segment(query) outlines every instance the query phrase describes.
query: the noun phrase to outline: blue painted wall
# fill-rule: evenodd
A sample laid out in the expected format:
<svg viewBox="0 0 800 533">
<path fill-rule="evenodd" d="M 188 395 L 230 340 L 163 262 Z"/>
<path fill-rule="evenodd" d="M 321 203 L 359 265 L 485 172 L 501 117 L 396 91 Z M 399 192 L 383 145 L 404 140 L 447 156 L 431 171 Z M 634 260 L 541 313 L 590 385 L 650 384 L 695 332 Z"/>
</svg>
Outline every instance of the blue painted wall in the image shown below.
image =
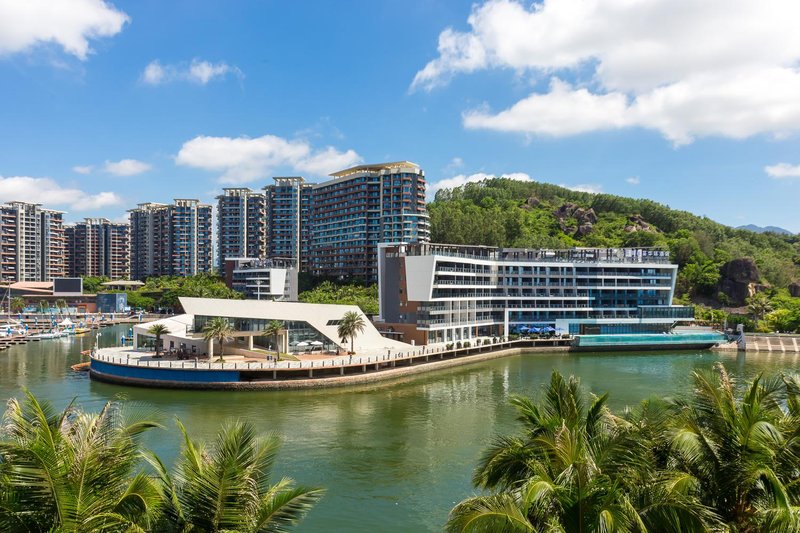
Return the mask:
<svg viewBox="0 0 800 533">
<path fill-rule="evenodd" d="M 111 364 L 102 361 L 91 360 L 91 368 L 101 373 L 123 378 L 134 378 L 152 380 L 207 383 L 216 382 L 238 382 L 241 374 L 236 370 L 197 370 L 149 367 L 140 367 Z"/>
</svg>

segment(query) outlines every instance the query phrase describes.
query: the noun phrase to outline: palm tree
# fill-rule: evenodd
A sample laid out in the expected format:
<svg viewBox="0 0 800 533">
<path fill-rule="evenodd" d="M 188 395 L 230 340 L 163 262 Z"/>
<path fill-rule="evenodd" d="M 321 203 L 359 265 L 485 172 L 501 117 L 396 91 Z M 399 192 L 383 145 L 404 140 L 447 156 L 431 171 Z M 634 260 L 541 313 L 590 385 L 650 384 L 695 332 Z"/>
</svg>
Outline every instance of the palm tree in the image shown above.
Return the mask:
<svg viewBox="0 0 800 533">
<path fill-rule="evenodd" d="M 178 423 L 184 437 L 184 446 L 172 476 L 158 459 L 152 455 L 150 459 L 159 477 L 164 498 L 164 521 L 160 529 L 167 531 L 202 531 L 210 533 L 223 531 L 258 532 L 286 531 L 288 527 L 298 523 L 323 494 L 321 489 L 298 486 L 289 478 L 283 478 L 274 484 L 270 484 L 270 472 L 274 464 L 280 443 L 276 436 L 258 437 L 252 423 L 238 421 L 223 426 L 211 447 L 192 441 L 183 426 Z"/>
<path fill-rule="evenodd" d="M 762 320 L 766 314 L 770 312 L 773 308 L 766 294 L 762 292 L 759 292 L 748 298 L 747 298 L 746 302 L 750 313 L 756 322 Z"/>
<path fill-rule="evenodd" d="M 148 410 L 135 403 L 107 403 L 99 414 L 88 414 L 70 405 L 58 414 L 49 403 L 40 403 L 28 391 L 24 402 L 13 399 L 8 401 L 0 436 L 0 530 L 7 531 L 149 531 L 159 511 L 161 498 L 156 481 L 140 471 L 141 455 L 141 435 L 147 430 L 159 426 L 150 419 Z"/>
<path fill-rule="evenodd" d="M 271 320 L 267 325 L 263 331 L 262 334 L 268 337 L 274 338 L 275 344 L 275 350 L 276 354 L 279 358 L 280 351 L 278 346 L 279 342 L 279 337 L 281 333 L 284 329 L 284 323 L 278 320 Z"/>
<path fill-rule="evenodd" d="M 567 380 L 554 371 L 540 405 L 524 397 L 511 398 L 524 429 L 518 436 L 498 437 L 482 457 L 473 478 L 473 484 L 489 494 L 466 499 L 452 509 L 446 528 L 452 532 L 517 531 L 558 531 L 567 533 L 597 531 L 707 531 L 715 521 L 713 514 L 685 492 L 679 478 L 671 472 L 658 470 L 659 450 L 648 431 L 664 424 L 649 422 L 667 420 L 660 408 L 646 403 L 639 412 L 622 417 L 612 415 L 606 406 L 607 394 L 598 398 L 584 393 L 575 377 Z"/>
<path fill-rule="evenodd" d="M 347 342 L 348 338 L 350 341 L 350 355 L 354 354 L 354 340 L 357 335 L 363 332 L 366 327 L 366 324 L 362 315 L 355 311 L 349 311 L 345 313 L 338 326 L 337 332 L 342 342 Z"/>
<path fill-rule="evenodd" d="M 154 324 L 146 331 L 150 334 L 155 336 L 155 355 L 158 355 L 160 350 L 161 344 L 161 336 L 172 333 L 167 326 L 163 324 Z"/>
<path fill-rule="evenodd" d="M 17 313 L 21 312 L 25 309 L 26 305 L 25 300 L 21 297 L 17 296 L 12 298 L 10 302 L 10 307 L 12 311 Z"/>
<path fill-rule="evenodd" d="M 59 312 L 60 313 L 62 309 L 66 311 L 67 309 L 67 304 L 66 300 L 62 299 L 57 299 L 54 303 L 55 306 L 58 313 Z"/>
<path fill-rule="evenodd" d="M 224 362 L 223 351 L 224 353 L 224 342 L 232 337 L 234 329 L 225 317 L 215 317 L 206 323 L 203 328 L 204 339 L 207 341 L 211 341 L 218 340 L 220 347 L 220 355 L 218 361 Z"/>
<path fill-rule="evenodd" d="M 703 503 L 714 510 L 723 520 L 729 531 L 800 531 L 800 468 L 800 441 L 800 381 L 797 376 L 765 379 L 760 375 L 748 383 L 739 383 L 729 375 L 723 366 L 718 362 L 713 371 L 694 372 L 694 394 L 689 400 L 674 402 L 680 411 L 674 422 L 675 428 L 670 440 L 672 462 L 677 470 L 683 472 Z"/>
</svg>

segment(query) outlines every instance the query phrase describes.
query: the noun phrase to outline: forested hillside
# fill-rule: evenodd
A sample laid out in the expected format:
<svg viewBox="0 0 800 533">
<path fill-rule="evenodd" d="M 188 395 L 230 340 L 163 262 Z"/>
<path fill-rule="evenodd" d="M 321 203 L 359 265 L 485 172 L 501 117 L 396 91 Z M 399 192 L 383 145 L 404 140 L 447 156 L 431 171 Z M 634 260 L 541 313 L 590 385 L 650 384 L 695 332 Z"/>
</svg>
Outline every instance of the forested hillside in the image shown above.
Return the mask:
<svg viewBox="0 0 800 533">
<path fill-rule="evenodd" d="M 774 302 L 792 301 L 798 315 L 796 327 L 800 327 L 800 299 L 789 297 L 789 290 L 800 295 L 800 285 L 793 285 L 800 277 L 800 240 L 797 235 L 782 235 L 735 229 L 684 211 L 675 210 L 657 202 L 610 195 L 578 192 L 550 184 L 495 178 L 452 189 L 439 190 L 429 207 L 433 242 L 536 248 L 558 248 L 578 246 L 657 246 L 670 250 L 672 258 L 680 265 L 678 293 L 680 298 L 731 307 L 747 305 L 758 290 Z M 777 305 L 771 304 L 762 314 L 764 319 Z"/>
</svg>

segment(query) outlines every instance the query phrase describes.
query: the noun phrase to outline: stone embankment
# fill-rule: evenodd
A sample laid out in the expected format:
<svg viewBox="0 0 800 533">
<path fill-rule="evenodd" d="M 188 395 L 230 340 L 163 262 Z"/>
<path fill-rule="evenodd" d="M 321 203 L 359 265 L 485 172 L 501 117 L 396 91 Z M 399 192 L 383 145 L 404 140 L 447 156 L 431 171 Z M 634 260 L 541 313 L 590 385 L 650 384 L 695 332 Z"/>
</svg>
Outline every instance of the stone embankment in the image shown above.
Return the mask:
<svg viewBox="0 0 800 533">
<path fill-rule="evenodd" d="M 753 352 L 800 353 L 800 335 L 745 335 L 746 352 Z"/>
</svg>

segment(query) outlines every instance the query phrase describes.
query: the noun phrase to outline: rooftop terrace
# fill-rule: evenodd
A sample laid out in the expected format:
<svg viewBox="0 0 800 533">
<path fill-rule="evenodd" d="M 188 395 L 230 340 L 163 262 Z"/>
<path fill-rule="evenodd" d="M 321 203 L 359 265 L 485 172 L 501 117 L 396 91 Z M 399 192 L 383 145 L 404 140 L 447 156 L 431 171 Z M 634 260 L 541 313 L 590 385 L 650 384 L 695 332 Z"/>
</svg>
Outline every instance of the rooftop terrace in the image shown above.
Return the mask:
<svg viewBox="0 0 800 533">
<path fill-rule="evenodd" d="M 404 249 L 398 255 L 413 256 L 435 255 L 471 259 L 498 261 L 574 262 L 637 263 L 647 263 L 670 264 L 669 251 L 659 248 L 591 248 L 545 249 L 503 248 L 484 246 L 455 245 L 428 243 L 416 243 L 393 246 L 388 246 L 388 254 L 398 254 L 398 246 Z"/>
</svg>

